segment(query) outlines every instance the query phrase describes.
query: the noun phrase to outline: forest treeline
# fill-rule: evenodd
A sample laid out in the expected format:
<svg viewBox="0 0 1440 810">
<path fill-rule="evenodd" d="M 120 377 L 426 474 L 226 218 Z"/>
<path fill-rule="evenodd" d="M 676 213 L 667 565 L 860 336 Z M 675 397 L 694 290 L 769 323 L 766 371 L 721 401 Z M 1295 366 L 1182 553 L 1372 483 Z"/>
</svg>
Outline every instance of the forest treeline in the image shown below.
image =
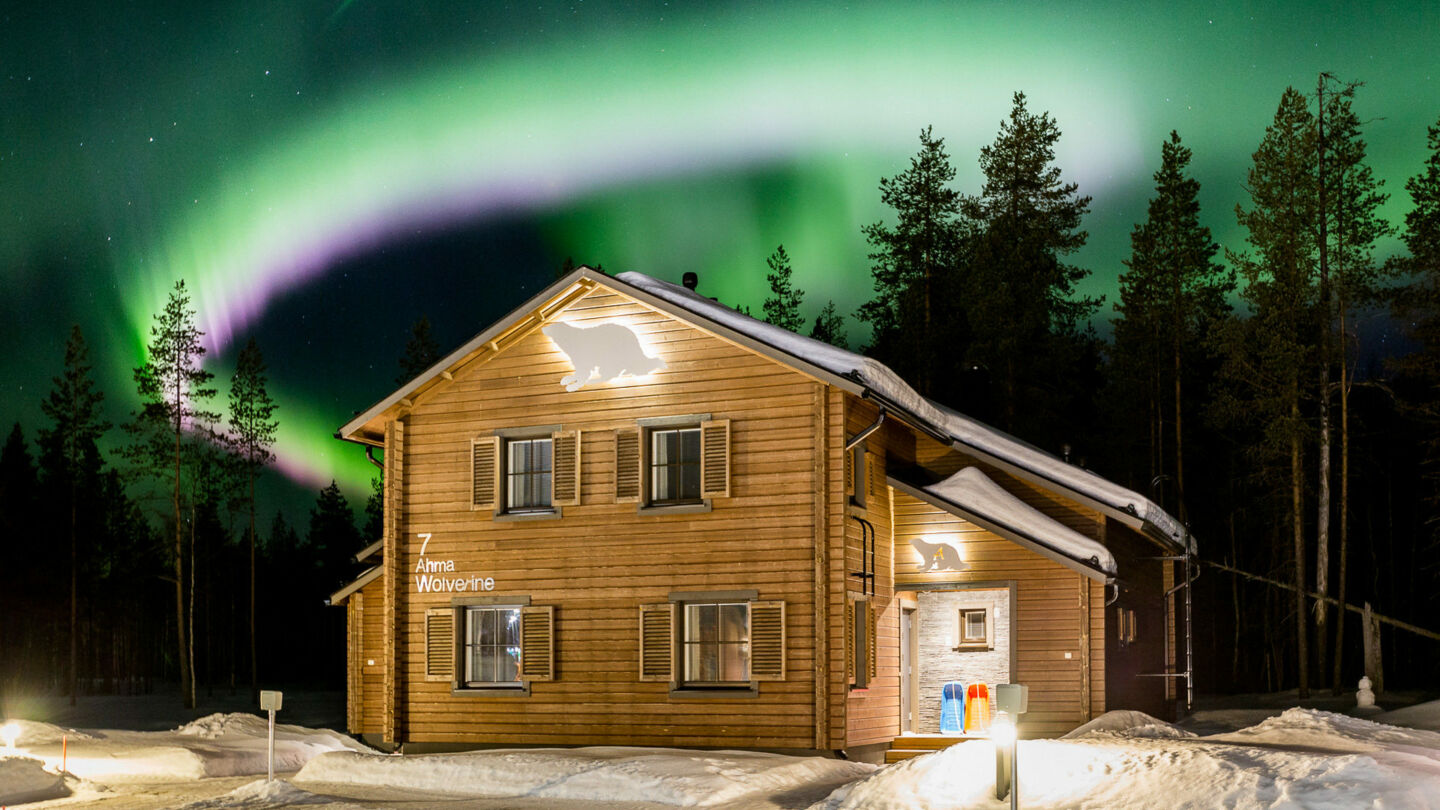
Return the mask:
<svg viewBox="0 0 1440 810">
<path fill-rule="evenodd" d="M 952 187 L 955 171 L 942 139 L 926 127 L 908 169 L 879 183 L 890 217 L 867 227 L 874 295 L 854 314 L 873 334 L 864 350 L 910 380 L 921 393 L 1150 496 L 1186 523 L 1197 537 L 1202 558 L 1273 581 L 1267 584 L 1212 567 L 1196 584 L 1197 670 L 1201 687 L 1216 690 L 1353 689 L 1362 667 L 1359 618 L 1327 601 L 1373 606 L 1374 611 L 1440 632 L 1440 208 L 1440 123 L 1428 130 L 1427 159 L 1403 185 L 1412 207 L 1398 233 L 1409 254 L 1380 261 L 1376 244 L 1397 231 L 1377 213 L 1390 194 L 1367 164 L 1364 120 L 1355 108 L 1362 86 L 1321 74 L 1312 93 L 1287 88 L 1242 180 L 1249 199 L 1233 211 L 1247 244 L 1222 250 L 1202 221 L 1191 151 L 1175 131 L 1161 144 L 1146 218 L 1134 227 L 1116 302 L 1077 296 L 1077 284 L 1090 273 L 1071 259 L 1088 238 L 1082 224 L 1090 203 L 1054 162 L 1060 126 L 1018 92 L 994 142 L 979 151 L 983 187 L 970 193 Z M 1392 684 L 1433 684 L 1440 673 L 1440 641 L 1386 628 L 1382 645 Z M 769 256 L 764 319 L 798 332 L 807 323 L 784 245 Z M 1377 363 L 1396 348 L 1363 345 L 1362 317 L 1386 310 L 1409 353 Z M 843 346 L 845 329 L 830 303 L 814 319 L 809 334 Z M 1109 315 L 1114 339 L 1103 342 L 1090 324 Z"/>
<path fill-rule="evenodd" d="M 1196 658 L 1201 689 L 1221 691 L 1352 686 L 1361 669 L 1358 620 L 1304 594 L 1316 593 L 1440 631 L 1440 181 L 1440 122 L 1428 130 L 1427 158 L 1403 184 L 1411 209 L 1397 230 L 1376 213 L 1390 193 L 1367 165 L 1360 87 L 1322 74 L 1312 93 L 1287 89 L 1243 179 L 1249 199 L 1233 211 L 1247 244 L 1222 250 L 1202 222 L 1191 152 L 1176 132 L 1159 145 L 1154 190 L 1144 221 L 1135 224 L 1117 301 L 1076 295 L 1089 270 L 1074 264 L 1090 202 L 1054 161 L 1061 126 L 1018 92 L 994 142 L 980 150 L 981 188 L 961 191 L 942 137 L 926 127 L 908 169 L 879 182 L 888 218 L 865 227 L 875 292 L 852 316 L 870 328 L 865 352 L 890 365 L 925 394 L 1152 497 L 1192 527 L 1202 558 L 1289 585 L 1290 590 L 1208 569 L 1196 584 Z M 29 435 L 17 424 L 0 451 L 0 532 L 6 563 L 0 575 L 0 690 L 131 694 L 177 683 L 189 705 L 201 691 L 252 689 L 260 683 L 343 684 L 344 615 L 322 600 L 358 570 L 350 556 L 381 534 L 379 486 L 358 514 L 333 483 L 318 494 L 304 527 L 256 501 L 254 479 L 272 464 L 276 424 L 285 417 L 268 395 L 264 360 L 253 340 L 240 352 L 223 404 L 213 384 L 183 281 L 154 319 L 146 363 L 133 371 L 138 407 L 122 425 L 106 424 L 80 327 L 74 329 L 42 410 L 46 421 Z M 847 317 L 830 301 L 808 318 L 783 244 L 764 262 L 771 293 L 760 309 L 765 320 L 843 347 Z M 1432 683 L 1440 672 L 1440 642 L 1386 629 L 1383 646 L 1390 686 Z M 1402 327 L 1411 352 L 1380 364 L 1358 323 L 1380 309 Z M 420 318 L 400 359 L 399 385 L 439 358 L 428 320 Z M 1381 262 L 1375 245 L 1396 232 L 1407 253 Z M 1099 317 L 1113 322 L 1114 340 L 1103 340 L 1091 325 Z"/>
</svg>

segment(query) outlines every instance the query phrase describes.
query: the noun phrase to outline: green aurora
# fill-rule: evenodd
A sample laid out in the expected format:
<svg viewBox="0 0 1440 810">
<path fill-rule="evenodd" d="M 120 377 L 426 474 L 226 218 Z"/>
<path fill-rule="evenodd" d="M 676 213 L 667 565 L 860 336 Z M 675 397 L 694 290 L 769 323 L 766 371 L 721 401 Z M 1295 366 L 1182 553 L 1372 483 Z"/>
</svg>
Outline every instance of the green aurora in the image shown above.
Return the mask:
<svg viewBox="0 0 1440 810">
<path fill-rule="evenodd" d="M 812 314 L 829 298 L 851 313 L 870 293 L 863 225 L 883 217 L 876 182 L 904 167 L 925 125 L 944 136 L 963 191 L 978 190 L 977 150 L 992 139 L 1016 89 L 1056 117 L 1064 133 L 1056 162 L 1095 199 L 1080 263 L 1093 273 L 1080 292 L 1114 297 L 1131 226 L 1143 215 L 1162 138 L 1175 128 L 1194 151 L 1205 219 L 1224 246 L 1244 248 L 1233 215 L 1250 157 L 1286 85 L 1312 89 L 1319 70 L 1367 83 L 1359 94 L 1374 169 L 1393 196 L 1383 213 L 1397 223 L 1409 206 L 1401 185 L 1422 164 L 1425 129 L 1440 116 L 1437 4 L 1247 4 L 1224 8 L 1168 3 L 732 4 L 673 8 L 661 3 L 611 8 L 584 3 L 552 8 L 347 2 L 320 7 L 62 6 L 5 11 L 0 47 L 0 259 L 9 292 L 0 329 L 6 348 L 2 418 L 33 429 L 71 321 L 85 327 L 116 422 L 128 411 L 151 319 L 176 279 L 186 279 L 214 349 L 212 368 L 228 377 L 235 342 L 255 333 L 270 360 L 281 419 L 281 470 L 309 488 L 337 478 L 353 499 L 366 493 L 373 468 L 330 433 L 354 411 L 387 394 L 409 322 L 457 294 L 446 269 L 400 261 L 397 246 L 463 229 L 504 229 L 529 236 L 506 253 L 459 253 L 454 262 L 486 268 L 473 304 L 437 326 L 455 343 L 522 301 L 566 258 L 671 278 L 697 269 L 706 294 L 757 309 L 764 296 L 764 257 L 784 242 Z M 368 267 L 368 289 L 339 294 L 340 278 L 359 261 Z"/>
</svg>

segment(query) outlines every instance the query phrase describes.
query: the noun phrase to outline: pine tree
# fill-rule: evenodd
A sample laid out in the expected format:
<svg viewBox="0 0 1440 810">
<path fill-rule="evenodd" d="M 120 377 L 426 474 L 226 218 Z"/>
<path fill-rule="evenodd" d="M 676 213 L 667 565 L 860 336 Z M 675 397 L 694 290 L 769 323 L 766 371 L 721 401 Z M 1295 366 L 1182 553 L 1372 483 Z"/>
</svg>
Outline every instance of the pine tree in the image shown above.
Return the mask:
<svg viewBox="0 0 1440 810">
<path fill-rule="evenodd" d="M 1020 408 L 1027 404 L 1048 408 L 1067 408 L 1062 398 L 1066 386 L 1053 386 L 1053 381 L 1065 375 L 1065 363 L 1048 362 L 1058 358 L 1074 359 L 1087 350 L 1083 325 L 1101 303 L 1093 298 L 1074 299 L 1075 287 L 1089 272 L 1063 261 L 1086 243 L 1087 233 L 1079 228 L 1092 198 L 1079 195 L 1077 184 L 1062 182 L 1060 169 L 1054 165 L 1054 147 L 1062 133 L 1048 113 L 1030 114 L 1024 93 L 1016 92 L 1009 118 L 1002 122 L 996 142 L 981 149 L 980 164 L 985 180 L 980 196 L 964 200 L 963 212 L 976 226 L 963 292 L 972 336 L 967 366 L 989 368 L 999 384 L 1000 420 L 1004 427 L 1035 435 L 1057 421 L 1053 412 L 1024 418 Z M 1031 389 L 1048 386 L 1053 389 L 1037 397 Z"/>
<path fill-rule="evenodd" d="M 307 540 L 311 550 L 319 564 L 320 583 L 327 587 L 338 584 L 347 568 L 351 556 L 361 548 L 360 536 L 354 524 L 354 516 L 347 501 L 336 482 L 332 481 L 330 485 L 321 491 L 311 512 Z"/>
<path fill-rule="evenodd" d="M 371 491 L 366 503 L 364 527 L 361 540 L 367 544 L 382 539 L 384 522 L 384 505 L 383 482 L 381 475 L 371 479 Z"/>
<path fill-rule="evenodd" d="M 220 415 L 203 407 L 217 392 L 210 384 L 214 376 L 199 364 L 206 351 L 201 341 L 203 334 L 195 325 L 189 297 L 183 280 L 176 282 L 163 311 L 155 316 L 146 362 L 133 371 L 142 406 L 125 427 L 133 441 L 121 451 L 136 472 L 169 482 L 172 497 L 174 537 L 172 558 L 179 658 L 181 663 L 181 684 L 185 708 L 195 707 L 194 675 L 190 665 L 190 635 L 193 630 L 186 621 L 185 588 L 184 516 L 181 499 L 185 465 L 194 449 L 186 436 L 212 437 Z"/>
<path fill-rule="evenodd" d="M 404 353 L 399 360 L 401 372 L 396 379 L 396 385 L 405 385 L 440 359 L 440 349 L 431 333 L 431 323 L 424 314 L 412 325 L 410 337 L 407 342 Z"/>
<path fill-rule="evenodd" d="M 839 348 L 848 350 L 849 346 L 845 333 L 843 318 L 837 312 L 834 302 L 830 299 L 818 314 L 810 331 L 809 337 L 828 343 Z"/>
<path fill-rule="evenodd" d="M 253 336 L 240 351 L 229 394 L 229 428 L 244 484 L 243 500 L 248 520 L 249 590 L 248 624 L 252 698 L 258 696 L 258 681 L 255 602 L 256 598 L 256 508 L 255 485 L 260 472 L 274 460 L 273 447 L 278 426 L 273 414 L 278 407 L 268 392 L 265 361 Z"/>
<path fill-rule="evenodd" d="M 1230 384 L 1219 404 L 1233 419 L 1248 418 L 1260 430 L 1259 442 L 1249 450 L 1268 486 L 1289 493 L 1284 509 L 1291 542 L 1300 697 L 1308 697 L 1310 659 L 1305 596 L 1307 589 L 1303 502 L 1305 482 L 1301 453 L 1309 431 L 1302 414 L 1302 379 L 1308 379 L 1315 360 L 1316 252 L 1314 223 L 1316 208 L 1314 120 L 1304 95 L 1288 87 L 1254 157 L 1246 180 L 1252 208 L 1236 207 L 1237 217 L 1255 254 L 1226 252 L 1247 283 L 1242 295 L 1255 313 L 1244 326 L 1226 330 L 1224 371 Z"/>
<path fill-rule="evenodd" d="M 1317 82 L 1316 157 L 1316 200 L 1319 306 L 1319 415 L 1317 461 L 1316 591 L 1323 597 L 1329 595 L 1331 503 L 1331 401 L 1338 388 L 1340 409 L 1339 441 L 1340 449 L 1338 524 L 1339 592 L 1343 603 L 1347 572 L 1349 497 L 1349 401 L 1353 379 L 1346 323 L 1353 322 L 1353 309 L 1371 305 L 1380 297 L 1383 274 L 1372 258 L 1375 242 L 1394 231 L 1376 212 L 1389 196 L 1380 191 L 1384 181 L 1376 180 L 1366 162 L 1366 145 L 1361 136 L 1361 122 L 1351 106 L 1359 83 L 1338 85 L 1330 74 L 1321 74 Z M 1327 655 L 1326 602 L 1322 599 L 1315 604 L 1318 658 L 1323 676 Z M 1343 659 L 1344 621 L 1337 621 L 1333 688 L 1338 695 Z M 1332 386 L 1332 367 L 1338 359 L 1340 384 Z"/>
<path fill-rule="evenodd" d="M 111 425 L 102 417 L 103 393 L 95 389 L 88 357 L 88 346 L 77 324 L 67 341 L 62 375 L 53 378 L 53 390 L 41 404 L 42 413 L 52 421 L 52 427 L 41 432 L 41 442 L 56 447 L 62 466 L 61 472 L 68 495 L 68 518 L 70 557 L 70 644 L 67 682 L 71 706 L 76 703 L 78 652 L 78 580 L 79 558 L 77 547 L 80 479 L 85 476 L 84 462 L 86 458 L 97 458 L 96 443 Z"/>
<path fill-rule="evenodd" d="M 1422 428 L 1420 437 L 1424 540 L 1419 543 L 1422 559 L 1416 562 L 1420 570 L 1440 571 L 1440 119 L 1427 131 L 1427 156 L 1421 171 L 1404 184 L 1414 207 L 1406 214 L 1401 236 L 1410 254 L 1396 261 L 1394 269 L 1408 274 L 1409 282 L 1395 291 L 1392 305 L 1399 321 L 1409 325 L 1407 336 L 1419 346 L 1415 352 L 1394 362 L 1397 372 L 1396 388 L 1405 394 L 1403 401 L 1406 410 Z M 1432 587 L 1424 592 L 1433 616 L 1440 597 Z"/>
<path fill-rule="evenodd" d="M 1163 144 L 1161 168 L 1154 174 L 1156 195 L 1150 200 L 1146 222 L 1136 225 L 1131 235 L 1132 253 L 1120 278 L 1120 300 L 1114 307 L 1123 317 L 1115 322 L 1116 353 L 1126 358 L 1125 367 L 1141 366 L 1150 404 L 1151 477 L 1173 471 L 1179 495 L 1179 517 L 1187 521 L 1185 499 L 1184 426 L 1186 370 L 1198 347 L 1208 339 L 1212 326 L 1230 309 L 1225 297 L 1236 287 L 1234 274 L 1213 261 L 1219 248 L 1199 221 L 1198 182 L 1185 174 L 1192 156 L 1174 130 Z M 1175 456 L 1172 467 L 1164 462 L 1163 403 L 1169 399 Z"/>
<path fill-rule="evenodd" d="M 766 259 L 770 272 L 766 275 L 770 290 L 770 295 L 763 303 L 764 318 L 766 322 L 797 333 L 804 327 L 805 319 L 799 311 L 803 298 L 803 292 L 793 286 L 790 260 L 782 244 Z"/>
<path fill-rule="evenodd" d="M 866 351 L 912 381 L 923 395 L 938 396 L 934 384 L 940 357 L 950 358 L 963 343 L 963 319 L 951 310 L 961 247 L 965 230 L 960 214 L 960 195 L 948 187 L 955 175 L 941 138 L 933 138 L 930 126 L 920 132 L 921 149 L 905 172 L 880 180 L 881 201 L 895 211 L 896 223 L 892 228 L 879 221 L 863 229 L 872 250 L 870 256 L 875 296 L 858 310 L 857 317 L 872 326 L 872 340 Z"/>
</svg>

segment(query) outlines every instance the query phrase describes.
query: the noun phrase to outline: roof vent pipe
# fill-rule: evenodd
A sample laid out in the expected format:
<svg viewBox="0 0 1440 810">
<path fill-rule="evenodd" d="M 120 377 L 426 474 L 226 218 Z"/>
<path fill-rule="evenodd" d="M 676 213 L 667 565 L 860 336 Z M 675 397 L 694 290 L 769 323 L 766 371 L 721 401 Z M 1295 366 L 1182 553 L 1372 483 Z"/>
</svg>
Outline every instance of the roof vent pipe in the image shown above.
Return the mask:
<svg viewBox="0 0 1440 810">
<path fill-rule="evenodd" d="M 698 286 L 698 274 L 692 271 L 686 271 L 682 277 L 682 284 L 687 290 L 695 291 Z"/>
</svg>

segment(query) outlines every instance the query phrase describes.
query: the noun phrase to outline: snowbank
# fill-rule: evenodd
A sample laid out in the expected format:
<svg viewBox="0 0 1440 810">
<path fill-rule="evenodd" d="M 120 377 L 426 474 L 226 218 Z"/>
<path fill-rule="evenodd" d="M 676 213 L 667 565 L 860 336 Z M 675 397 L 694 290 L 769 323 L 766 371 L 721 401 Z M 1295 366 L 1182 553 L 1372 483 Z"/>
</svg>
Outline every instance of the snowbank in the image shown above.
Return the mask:
<svg viewBox="0 0 1440 810">
<path fill-rule="evenodd" d="M 1210 737 L 1160 737 L 1127 735 L 1122 729 L 1155 728 L 1139 717 L 1117 717 L 1081 736 L 1069 739 L 1018 742 L 1021 805 L 1035 810 L 1067 808 L 1250 808 L 1307 807 L 1440 808 L 1440 734 L 1396 728 L 1314 710 L 1292 709 L 1252 728 Z M 1007 807 L 993 798 L 994 748 L 988 741 L 973 741 L 889 767 L 866 779 L 841 788 L 811 810 L 898 810 Z"/>
<path fill-rule="evenodd" d="M 1139 711 L 1131 710 L 1113 710 L 1100 716 L 1064 735 L 1061 739 L 1073 739 L 1105 733 L 1136 737 L 1169 738 L 1195 737 L 1193 733 Z"/>
<path fill-rule="evenodd" d="M 272 782 L 262 779 L 244 785 L 224 795 L 215 798 L 192 802 L 183 806 L 179 810 L 224 810 L 230 808 L 269 808 L 323 804 L 334 810 L 354 806 L 342 803 L 335 803 L 333 799 L 313 794 L 296 787 L 288 782 L 278 779 Z"/>
<path fill-rule="evenodd" d="M 815 757 L 799 757 L 739 751 L 700 752 L 658 748 L 590 747 L 573 749 L 500 750 L 441 755 L 389 756 L 340 752 L 316 756 L 293 779 L 296 783 L 332 783 L 409 789 L 480 798 L 507 798 L 580 799 L 617 802 L 650 802 L 684 807 L 717 805 L 755 794 L 770 795 L 823 782 L 841 783 L 870 774 L 877 766 Z"/>
<path fill-rule="evenodd" d="M 0 757 L 0 807 L 68 796 L 69 791 L 60 775 L 44 770 L 44 762 L 32 758 L 17 756 Z"/>
<path fill-rule="evenodd" d="M 1440 700 L 1419 704 L 1375 715 L 1371 719 L 1376 722 L 1424 730 L 1440 731 Z"/>
<path fill-rule="evenodd" d="M 82 733 L 43 723 L 23 722 L 17 746 L 25 755 L 42 760 L 51 770 L 60 770 L 62 757 L 61 735 L 68 737 L 68 752 L 64 766 L 74 775 L 98 782 L 187 780 L 207 777 L 264 774 L 267 769 L 266 746 L 267 722 L 253 714 L 213 714 L 167 732 L 148 732 L 91 730 Z M 296 771 L 317 754 L 340 750 L 365 751 L 369 749 L 333 731 L 277 723 L 275 749 L 277 771 Z"/>
</svg>

